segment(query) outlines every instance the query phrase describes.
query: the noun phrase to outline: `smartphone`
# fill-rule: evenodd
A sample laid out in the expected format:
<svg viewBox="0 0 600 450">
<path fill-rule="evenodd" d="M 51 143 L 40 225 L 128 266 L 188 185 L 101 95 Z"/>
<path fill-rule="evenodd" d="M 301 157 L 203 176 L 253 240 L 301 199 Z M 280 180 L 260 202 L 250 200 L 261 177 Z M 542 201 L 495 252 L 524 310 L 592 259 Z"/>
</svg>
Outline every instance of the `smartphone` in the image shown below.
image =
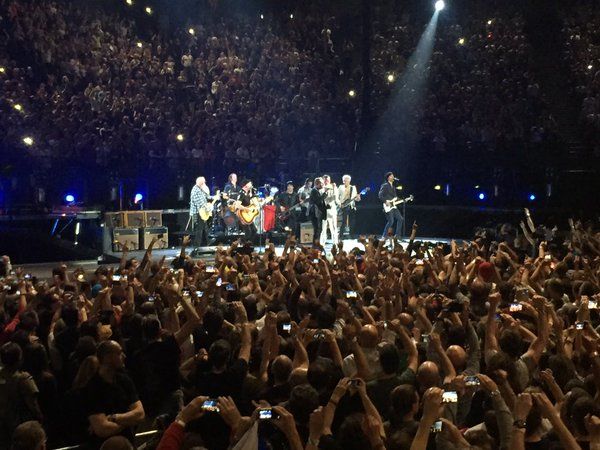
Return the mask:
<svg viewBox="0 0 600 450">
<path fill-rule="evenodd" d="M 79 274 L 77 277 L 77 281 L 82 282 L 86 279 L 85 278 L 83 274 Z"/>
<path fill-rule="evenodd" d="M 24 279 L 26 280 L 30 280 L 32 277 L 32 275 L 28 273 L 24 275 Z"/>
<path fill-rule="evenodd" d="M 204 293 L 203 291 L 196 291 L 195 293 L 198 298 L 202 297 Z"/>
<path fill-rule="evenodd" d="M 588 309 L 598 309 L 597 301 L 595 300 L 589 300 L 588 303 Z"/>
<path fill-rule="evenodd" d="M 321 340 L 325 339 L 325 333 L 321 330 L 317 330 L 319 331 L 315 332 L 314 337 L 315 340 Z"/>
<path fill-rule="evenodd" d="M 216 271 L 215 267 L 213 266 L 206 266 L 205 271 L 207 273 L 215 273 Z"/>
<path fill-rule="evenodd" d="M 509 312 L 517 312 L 522 311 L 523 305 L 519 303 L 511 303 L 509 307 Z"/>
<path fill-rule="evenodd" d="M 190 289 L 188 288 L 183 288 L 182 291 L 182 295 L 185 296 L 189 297 L 190 295 Z"/>
<path fill-rule="evenodd" d="M 219 409 L 217 405 L 217 399 L 210 399 L 205 401 L 202 405 L 202 410 L 208 411 L 211 412 L 219 412 Z"/>
<path fill-rule="evenodd" d="M 151 303 L 155 302 L 155 298 L 156 300 L 155 296 L 151 295 L 149 296 L 148 297 L 148 302 L 152 302 Z"/>
<path fill-rule="evenodd" d="M 272 408 L 263 408 L 259 410 L 259 417 L 258 415 L 259 420 L 269 420 L 278 418 L 276 412 L 275 414 Z"/>
<path fill-rule="evenodd" d="M 112 281 L 115 282 L 117 282 L 121 280 L 121 275 L 113 275 L 112 277 Z"/>
<path fill-rule="evenodd" d="M 388 323 L 389 322 L 385 321 L 383 323 L 383 328 L 386 329 L 388 328 Z"/>
<path fill-rule="evenodd" d="M 320 259 L 317 258 L 313 259 L 313 263 L 316 264 L 320 263 L 319 262 L 319 260 Z"/>
<path fill-rule="evenodd" d="M 357 298 L 357 292 L 355 291 L 346 291 L 346 298 Z"/>
<path fill-rule="evenodd" d="M 290 332 L 291 330 L 291 323 L 284 323 L 282 326 L 283 331 Z"/>
<path fill-rule="evenodd" d="M 424 265 L 424 263 L 423 259 L 417 259 L 416 261 L 416 265 L 420 266 Z"/>
<path fill-rule="evenodd" d="M 443 422 L 441 420 L 437 420 L 431 427 L 431 430 L 430 428 L 431 433 L 438 433 L 442 431 Z"/>
<path fill-rule="evenodd" d="M 219 277 L 216 282 L 216 286 L 219 287 L 222 285 L 222 279 Z"/>
<path fill-rule="evenodd" d="M 476 376 L 466 376 L 465 379 L 465 385 L 468 386 L 478 386 L 480 385 L 480 381 L 478 377 Z"/>
<path fill-rule="evenodd" d="M 576 329 L 579 330 L 583 330 L 584 328 L 584 322 L 576 322 Z"/>
<path fill-rule="evenodd" d="M 544 260 L 549 261 L 553 258 L 552 257 L 550 254 L 548 254 L 544 256 Z"/>
<path fill-rule="evenodd" d="M 456 391 L 444 391 L 442 397 L 442 403 L 456 403 L 458 400 L 458 396 Z"/>
<path fill-rule="evenodd" d="M 234 291 L 236 290 L 236 286 L 233 284 L 230 283 L 226 285 L 226 290 L 229 291 Z"/>
</svg>

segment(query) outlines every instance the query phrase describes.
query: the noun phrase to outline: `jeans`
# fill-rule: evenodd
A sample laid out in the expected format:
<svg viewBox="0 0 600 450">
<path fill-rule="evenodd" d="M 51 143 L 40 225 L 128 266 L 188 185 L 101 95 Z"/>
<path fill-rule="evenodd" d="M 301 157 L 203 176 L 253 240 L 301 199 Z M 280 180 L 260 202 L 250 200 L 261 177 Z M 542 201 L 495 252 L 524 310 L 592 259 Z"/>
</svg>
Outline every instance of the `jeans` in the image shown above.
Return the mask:
<svg viewBox="0 0 600 450">
<path fill-rule="evenodd" d="M 394 228 L 395 223 L 395 237 L 401 237 L 402 225 L 404 219 L 398 209 L 394 208 L 387 213 L 386 214 L 387 221 L 383 233 L 383 240 L 387 237 L 390 230 Z"/>
<path fill-rule="evenodd" d="M 199 215 L 197 214 L 192 217 L 192 229 L 194 234 L 193 243 L 194 247 L 200 247 L 205 238 L 206 243 L 208 240 L 208 231 L 207 222 L 201 219 Z"/>
</svg>

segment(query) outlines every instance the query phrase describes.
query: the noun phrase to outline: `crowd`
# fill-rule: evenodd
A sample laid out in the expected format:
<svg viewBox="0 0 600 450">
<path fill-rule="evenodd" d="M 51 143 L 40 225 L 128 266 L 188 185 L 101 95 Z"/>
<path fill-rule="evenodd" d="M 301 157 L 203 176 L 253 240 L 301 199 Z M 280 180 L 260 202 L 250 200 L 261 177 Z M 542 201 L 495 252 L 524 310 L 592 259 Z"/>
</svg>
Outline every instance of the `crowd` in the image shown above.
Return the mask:
<svg viewBox="0 0 600 450">
<path fill-rule="evenodd" d="M 571 69 L 573 76 L 572 80 L 574 92 L 581 104 L 580 122 L 584 125 L 586 143 L 591 144 L 596 152 L 600 151 L 599 143 L 600 129 L 600 37 L 598 31 L 600 24 L 600 15 L 594 5 L 581 2 L 571 12 L 565 20 L 562 32 L 565 42 L 564 55 Z"/>
<path fill-rule="evenodd" d="M 21 146 L 23 137 L 30 136 L 34 142 L 30 152 L 44 161 L 71 159 L 96 167 L 137 166 L 182 169 L 191 166 L 214 167 L 214 171 L 227 173 L 231 168 L 251 172 L 261 168 L 272 168 L 282 149 L 298 161 L 305 161 L 310 151 L 320 154 L 341 154 L 353 146 L 352 105 L 337 100 L 335 89 L 335 64 L 320 32 L 328 25 L 328 16 L 302 16 L 283 24 L 268 16 L 231 15 L 217 18 L 206 13 L 199 22 L 191 14 L 189 26 L 176 30 L 152 31 L 152 26 L 135 22 L 130 14 L 87 7 L 77 2 L 51 1 L 1 0 L 0 5 L 3 31 L 0 35 L 0 77 L 3 87 L 0 128 L 4 145 Z"/>
<path fill-rule="evenodd" d="M 187 238 L 170 266 L 152 257 L 152 244 L 142 260 L 128 257 L 127 248 L 118 267 L 101 266 L 93 273 L 60 265 L 49 280 L 36 280 L 3 257 L 0 263 L 0 449 L 30 450 L 76 444 L 105 449 L 130 449 L 136 432 L 158 427 L 161 437 L 145 446 L 162 450 L 193 448 L 222 449 L 491 449 L 600 449 L 600 361 L 599 350 L 600 237 L 591 224 L 569 221 L 569 227 L 536 226 L 528 210 L 518 228 L 507 224 L 478 232 L 472 241 L 433 244 L 417 240 L 418 226 L 414 224 L 408 245 L 362 237 L 353 250 L 300 247 L 291 235 L 281 253 L 268 243 L 263 254 L 240 242 L 217 249 L 213 262 L 192 259 L 186 252 Z"/>
<path fill-rule="evenodd" d="M 491 16 L 468 14 L 457 22 L 440 19 L 435 36 L 432 57 L 428 64 L 428 79 L 425 83 L 423 97 L 414 108 L 408 108 L 411 114 L 394 126 L 412 129 L 419 137 L 420 148 L 426 151 L 455 153 L 460 152 L 493 151 L 502 153 L 520 152 L 525 148 L 538 149 L 557 140 L 556 127 L 531 70 L 531 49 L 524 31 L 524 21 L 519 15 Z M 407 81 L 403 74 L 415 69 L 406 65 L 418 62 L 409 60 L 424 30 L 406 17 L 393 17 L 387 12 L 376 23 L 373 40 L 372 65 L 374 84 L 374 109 L 378 111 L 385 109 L 398 85 Z M 410 87 L 400 90 L 402 96 L 412 95 Z M 422 74 L 422 69 L 416 68 L 416 74 Z"/>
</svg>

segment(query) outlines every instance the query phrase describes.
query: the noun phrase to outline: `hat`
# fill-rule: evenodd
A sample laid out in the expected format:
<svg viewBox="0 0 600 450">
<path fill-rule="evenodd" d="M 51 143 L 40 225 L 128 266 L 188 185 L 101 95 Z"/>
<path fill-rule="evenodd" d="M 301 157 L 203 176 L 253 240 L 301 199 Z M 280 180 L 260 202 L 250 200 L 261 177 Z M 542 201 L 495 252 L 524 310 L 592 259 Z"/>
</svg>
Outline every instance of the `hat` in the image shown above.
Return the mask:
<svg viewBox="0 0 600 450">
<path fill-rule="evenodd" d="M 486 282 L 490 282 L 493 278 L 494 274 L 494 270 L 493 265 L 489 262 L 485 261 L 480 264 L 478 268 L 478 272 L 480 277 Z"/>
<path fill-rule="evenodd" d="M 243 179 L 240 185 L 242 187 L 246 186 L 249 183 L 251 183 L 251 180 L 247 179 Z"/>
<path fill-rule="evenodd" d="M 387 181 L 389 177 L 389 176 L 393 174 L 393 172 L 389 171 L 385 173 L 384 178 Z"/>
</svg>

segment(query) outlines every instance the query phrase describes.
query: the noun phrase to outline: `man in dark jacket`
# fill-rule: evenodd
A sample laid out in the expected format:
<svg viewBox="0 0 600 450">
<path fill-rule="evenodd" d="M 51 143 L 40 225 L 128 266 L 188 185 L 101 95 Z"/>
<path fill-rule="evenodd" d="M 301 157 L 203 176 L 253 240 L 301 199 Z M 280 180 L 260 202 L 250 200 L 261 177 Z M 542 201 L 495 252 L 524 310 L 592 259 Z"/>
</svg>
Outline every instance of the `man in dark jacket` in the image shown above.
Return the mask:
<svg viewBox="0 0 600 450">
<path fill-rule="evenodd" d="M 384 208 L 387 206 L 391 208 L 386 213 L 387 221 L 384 229 L 382 238 L 385 239 L 388 235 L 395 225 L 395 236 L 400 238 L 402 225 L 404 219 L 397 207 L 393 205 L 392 200 L 396 199 L 396 188 L 393 184 L 395 179 L 393 172 L 388 172 L 385 176 L 386 182 L 381 185 L 378 196 L 380 200 L 384 203 Z"/>
</svg>

